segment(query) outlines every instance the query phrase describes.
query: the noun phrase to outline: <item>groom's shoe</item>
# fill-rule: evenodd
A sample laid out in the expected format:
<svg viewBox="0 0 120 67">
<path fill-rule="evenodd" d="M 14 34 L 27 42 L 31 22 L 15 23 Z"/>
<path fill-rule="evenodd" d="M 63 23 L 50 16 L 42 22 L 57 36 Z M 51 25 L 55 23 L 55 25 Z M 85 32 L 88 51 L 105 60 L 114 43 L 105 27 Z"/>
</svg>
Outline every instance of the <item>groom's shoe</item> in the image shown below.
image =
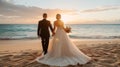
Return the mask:
<svg viewBox="0 0 120 67">
<path fill-rule="evenodd" d="M 47 50 L 46 52 L 45 50 L 44 55 L 47 54 Z"/>
<path fill-rule="evenodd" d="M 45 56 L 47 53 L 44 53 Z"/>
</svg>

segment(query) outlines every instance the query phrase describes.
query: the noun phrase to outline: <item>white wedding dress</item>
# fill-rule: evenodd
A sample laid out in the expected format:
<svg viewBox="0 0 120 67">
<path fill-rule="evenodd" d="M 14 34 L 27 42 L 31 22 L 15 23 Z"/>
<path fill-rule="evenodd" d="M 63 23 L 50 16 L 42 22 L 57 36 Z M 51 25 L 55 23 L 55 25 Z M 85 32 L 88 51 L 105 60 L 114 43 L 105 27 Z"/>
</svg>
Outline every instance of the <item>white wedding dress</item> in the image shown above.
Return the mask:
<svg viewBox="0 0 120 67">
<path fill-rule="evenodd" d="M 75 44 L 72 43 L 72 42 L 66 33 L 63 28 L 59 27 L 57 27 L 56 33 L 52 39 L 51 43 L 49 45 L 48 49 L 48 53 L 42 57 L 43 56 L 37 57 L 36 61 L 37 60 L 40 64 L 41 63 L 53 66 L 64 66 L 71 65 L 75 65 L 79 63 L 80 64 L 85 64 L 91 60 L 91 58 L 86 55 L 77 48 Z"/>
</svg>

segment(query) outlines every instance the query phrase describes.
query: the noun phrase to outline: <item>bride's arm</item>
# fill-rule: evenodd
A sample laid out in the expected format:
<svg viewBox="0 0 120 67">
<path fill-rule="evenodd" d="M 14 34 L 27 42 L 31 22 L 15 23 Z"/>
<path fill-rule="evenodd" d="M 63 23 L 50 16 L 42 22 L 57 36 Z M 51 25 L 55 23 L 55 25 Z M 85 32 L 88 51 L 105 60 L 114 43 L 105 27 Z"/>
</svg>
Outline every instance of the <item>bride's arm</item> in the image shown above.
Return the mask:
<svg viewBox="0 0 120 67">
<path fill-rule="evenodd" d="M 66 33 L 70 33 L 71 31 L 71 27 L 66 26 L 63 22 L 63 28 Z"/>
<path fill-rule="evenodd" d="M 64 22 L 62 22 L 62 26 L 65 31 L 66 28 Z"/>
<path fill-rule="evenodd" d="M 56 22 L 54 22 L 54 26 L 53 30 L 55 33 L 56 27 Z"/>
<path fill-rule="evenodd" d="M 56 25 L 54 21 L 54 25 L 53 32 L 52 36 L 54 36 L 56 28 Z"/>
</svg>

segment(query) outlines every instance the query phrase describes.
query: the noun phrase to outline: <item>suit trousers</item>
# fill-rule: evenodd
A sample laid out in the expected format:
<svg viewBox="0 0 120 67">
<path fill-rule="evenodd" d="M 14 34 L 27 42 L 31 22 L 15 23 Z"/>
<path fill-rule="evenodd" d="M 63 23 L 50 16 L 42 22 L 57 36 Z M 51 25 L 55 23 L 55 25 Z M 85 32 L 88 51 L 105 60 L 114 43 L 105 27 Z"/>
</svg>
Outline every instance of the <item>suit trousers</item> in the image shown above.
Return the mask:
<svg viewBox="0 0 120 67">
<path fill-rule="evenodd" d="M 46 54 L 48 49 L 49 41 L 49 37 L 41 37 L 42 46 L 44 54 Z"/>
</svg>

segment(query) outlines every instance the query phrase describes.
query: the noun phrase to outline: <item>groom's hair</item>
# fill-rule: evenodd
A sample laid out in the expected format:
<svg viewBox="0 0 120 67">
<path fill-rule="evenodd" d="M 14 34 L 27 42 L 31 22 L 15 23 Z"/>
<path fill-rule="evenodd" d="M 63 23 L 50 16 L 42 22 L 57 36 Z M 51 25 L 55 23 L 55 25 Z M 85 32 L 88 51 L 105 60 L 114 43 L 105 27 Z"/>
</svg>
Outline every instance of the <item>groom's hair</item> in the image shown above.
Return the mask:
<svg viewBox="0 0 120 67">
<path fill-rule="evenodd" d="M 47 13 L 43 13 L 43 18 L 47 18 Z"/>
</svg>

